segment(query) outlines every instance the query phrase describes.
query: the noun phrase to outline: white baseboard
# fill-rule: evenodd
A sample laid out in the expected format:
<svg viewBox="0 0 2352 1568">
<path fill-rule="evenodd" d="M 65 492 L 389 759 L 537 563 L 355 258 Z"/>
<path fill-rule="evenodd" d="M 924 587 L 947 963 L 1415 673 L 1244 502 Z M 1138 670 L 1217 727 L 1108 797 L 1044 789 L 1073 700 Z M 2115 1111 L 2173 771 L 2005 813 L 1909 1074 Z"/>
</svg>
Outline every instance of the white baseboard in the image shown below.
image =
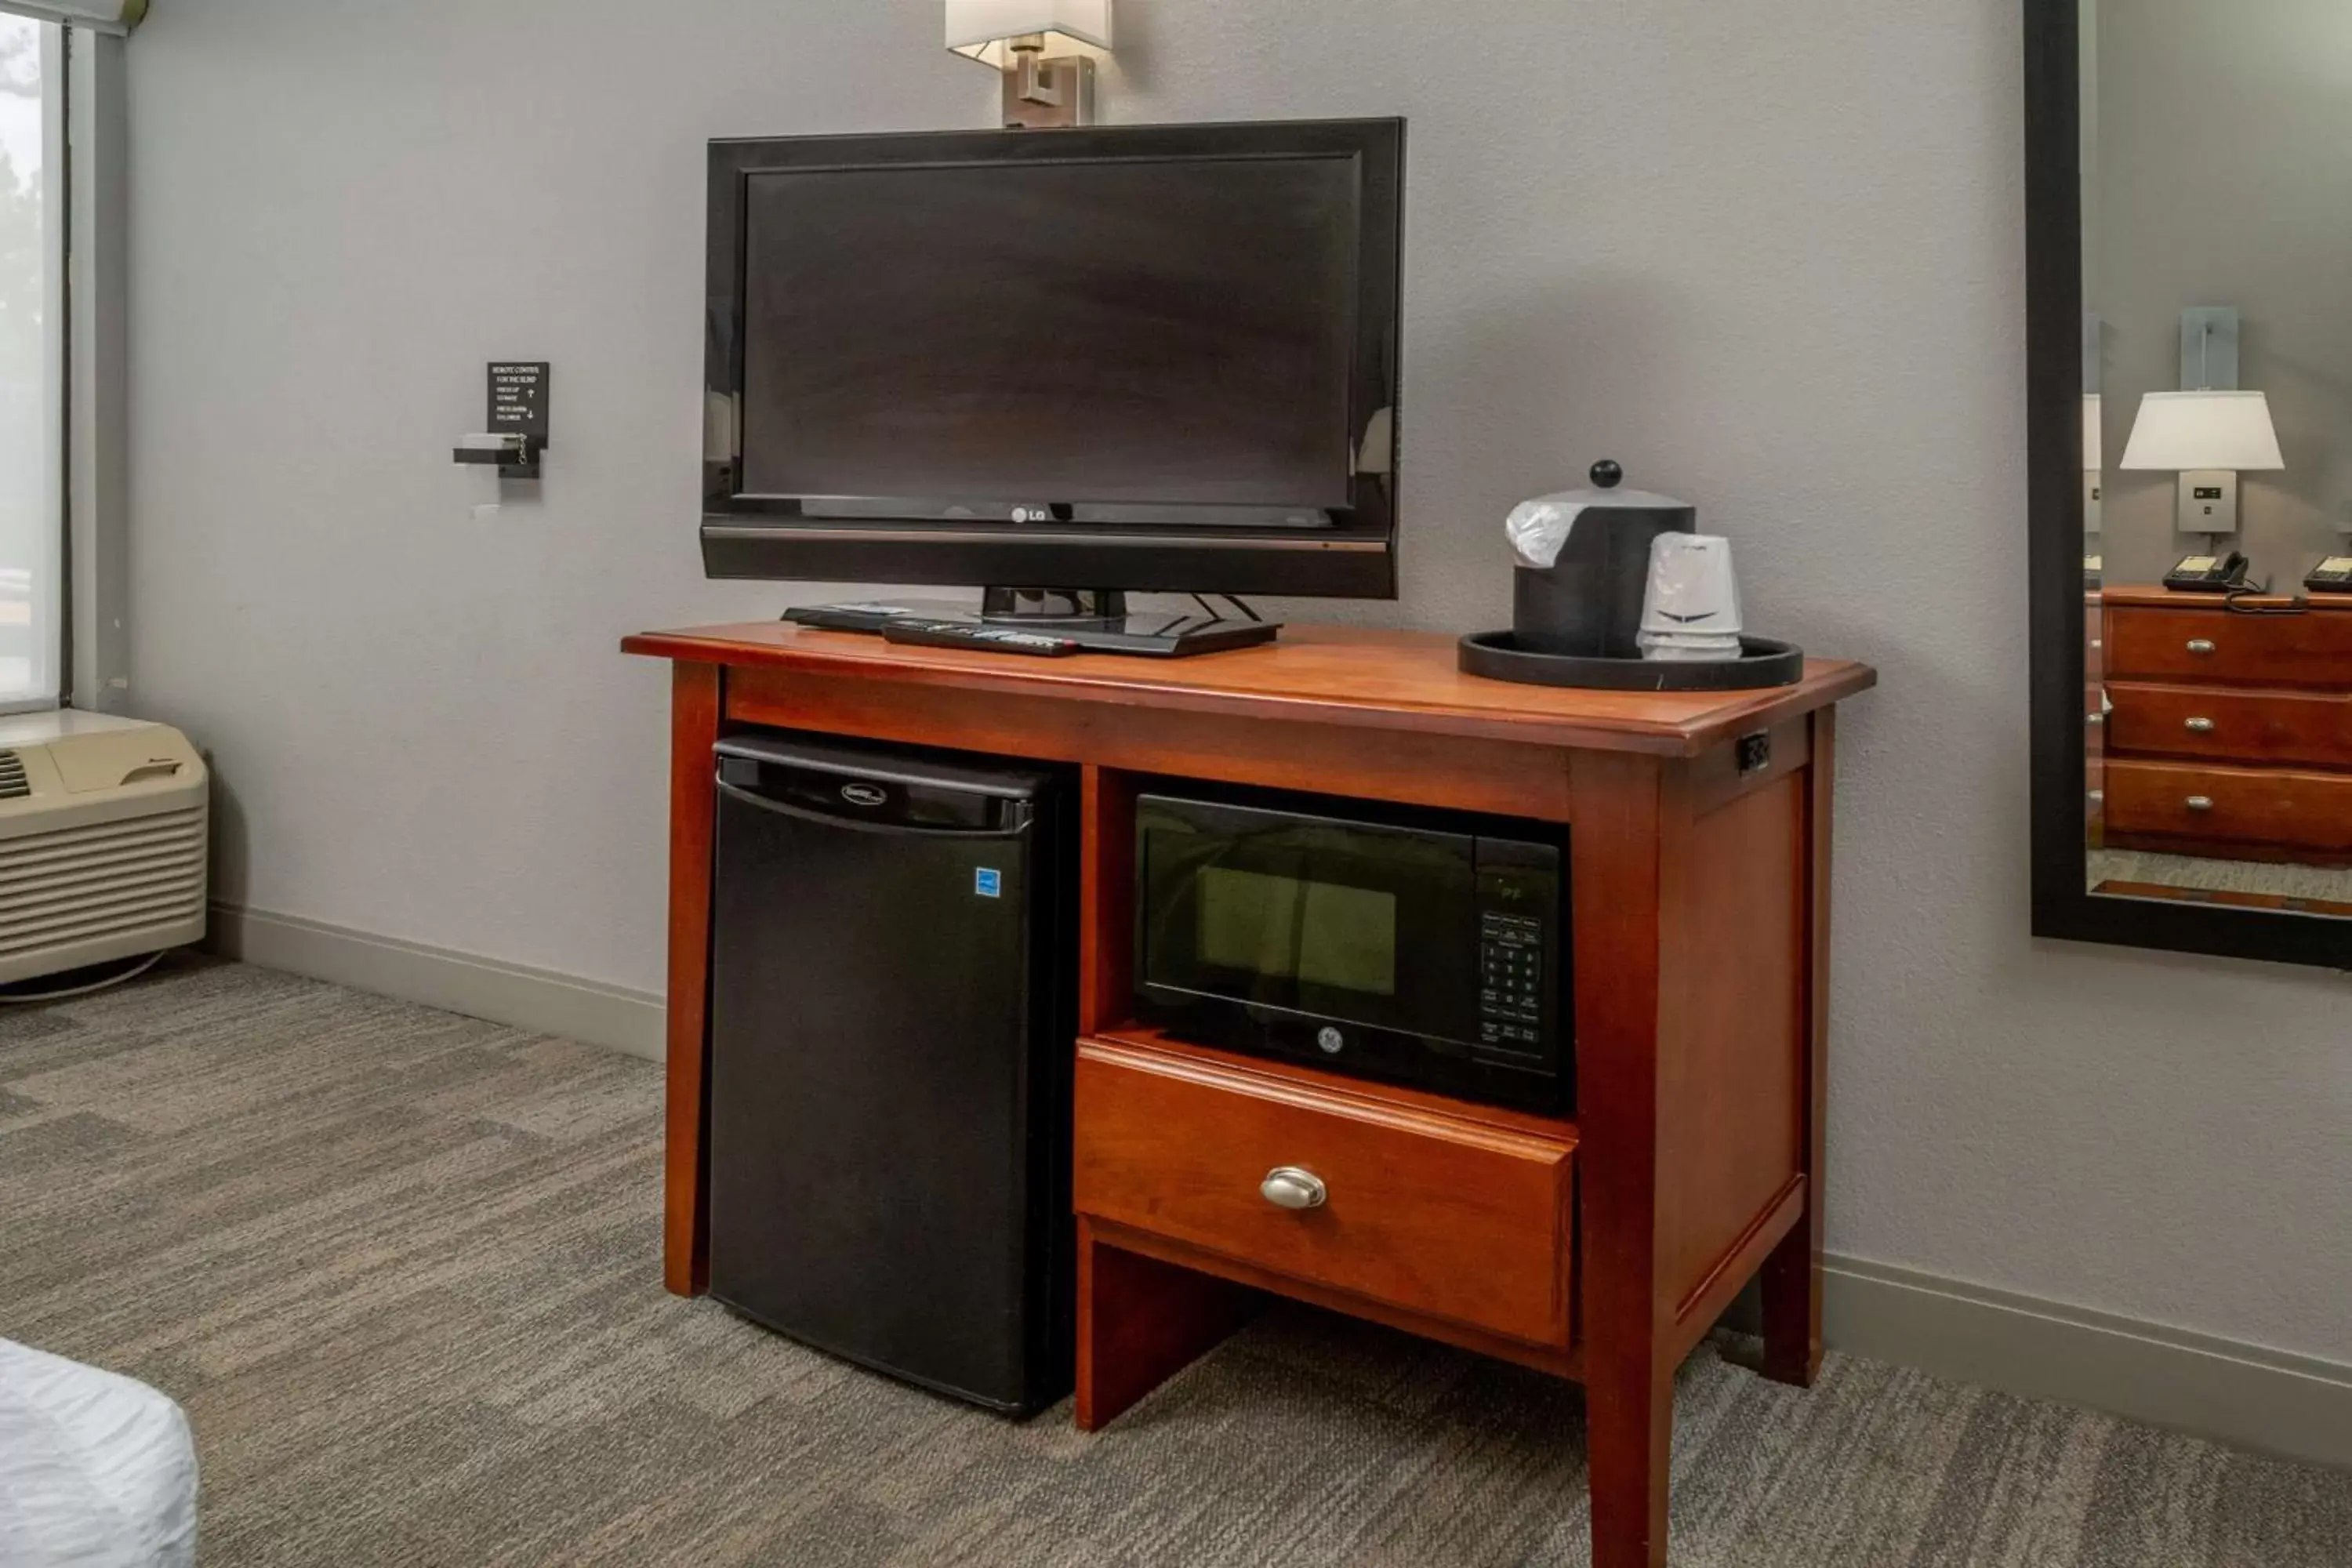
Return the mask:
<svg viewBox="0 0 2352 1568">
<path fill-rule="evenodd" d="M 1945 1379 L 2092 1408 L 2241 1447 L 2339 1468 L 2352 1468 L 2352 1366 L 2300 1356 L 1848 1258 L 1831 1258 L 1824 1280 L 1825 1337 L 1832 1349 L 1863 1358 L 1909 1366 Z"/>
<path fill-rule="evenodd" d="M 1826 1338 L 1834 1350 L 2026 1397 L 2055 1400 L 2295 1458 L 2352 1469 L 2352 1366 L 2301 1357 L 1850 1258 L 1832 1257 L 1824 1283 Z M 664 1039 L 661 996 L 272 913 L 215 906 L 213 942 L 227 957 L 660 1060 Z M 1753 1329 L 1752 1302 L 1735 1308 L 1726 1321 Z"/>
<path fill-rule="evenodd" d="M 210 945 L 225 956 L 483 1019 L 607 1047 L 658 1062 L 664 1056 L 664 1001 L 659 995 L 612 986 L 554 973 L 370 934 L 296 917 L 215 904 Z"/>
</svg>

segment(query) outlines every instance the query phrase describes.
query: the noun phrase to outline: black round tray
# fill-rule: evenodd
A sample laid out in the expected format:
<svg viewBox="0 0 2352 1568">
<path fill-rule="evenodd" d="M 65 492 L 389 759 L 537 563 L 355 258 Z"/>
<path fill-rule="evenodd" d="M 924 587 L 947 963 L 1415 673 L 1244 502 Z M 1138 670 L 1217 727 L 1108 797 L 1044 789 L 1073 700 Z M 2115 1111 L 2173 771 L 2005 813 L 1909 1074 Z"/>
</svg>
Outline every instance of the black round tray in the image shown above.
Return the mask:
<svg viewBox="0 0 2352 1568">
<path fill-rule="evenodd" d="M 1804 654 L 1793 645 L 1753 637 L 1742 637 L 1743 658 L 1715 662 L 1653 661 L 1644 659 L 1545 654 L 1519 648 L 1514 632 L 1499 631 L 1464 637 L 1459 645 L 1459 668 L 1468 674 L 1519 683 L 1596 689 L 1654 691 L 1739 690 L 1794 685 L 1803 679 Z"/>
</svg>

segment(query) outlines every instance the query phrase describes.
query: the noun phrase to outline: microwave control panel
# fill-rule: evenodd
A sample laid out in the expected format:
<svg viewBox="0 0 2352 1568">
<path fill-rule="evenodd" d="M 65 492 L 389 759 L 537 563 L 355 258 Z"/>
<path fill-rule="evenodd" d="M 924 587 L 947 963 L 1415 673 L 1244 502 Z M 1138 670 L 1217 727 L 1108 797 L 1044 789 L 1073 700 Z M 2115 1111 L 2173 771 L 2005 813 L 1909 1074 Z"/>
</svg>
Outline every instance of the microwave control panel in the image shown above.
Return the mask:
<svg viewBox="0 0 2352 1568">
<path fill-rule="evenodd" d="M 1537 1052 L 1543 1041 L 1542 989 L 1545 981 L 1544 923 L 1538 918 L 1487 910 L 1481 916 L 1480 1043 L 1502 1048 Z"/>
<path fill-rule="evenodd" d="M 1539 1059 L 1550 1056 L 1557 1030 L 1556 1000 L 1560 994 L 1559 917 L 1563 884 L 1561 856 L 1555 847 L 1481 837 L 1477 845 L 1478 973 L 1479 999 L 1476 1050 Z"/>
</svg>

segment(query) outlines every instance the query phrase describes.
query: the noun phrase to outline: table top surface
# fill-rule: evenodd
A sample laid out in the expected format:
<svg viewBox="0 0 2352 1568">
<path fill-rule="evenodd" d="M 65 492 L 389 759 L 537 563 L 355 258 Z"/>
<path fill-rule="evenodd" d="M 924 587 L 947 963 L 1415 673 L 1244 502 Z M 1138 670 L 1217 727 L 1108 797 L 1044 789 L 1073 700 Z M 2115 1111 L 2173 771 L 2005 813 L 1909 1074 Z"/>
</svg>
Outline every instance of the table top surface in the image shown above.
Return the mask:
<svg viewBox="0 0 2352 1568">
<path fill-rule="evenodd" d="M 1678 693 L 1596 691 L 1522 685 L 1466 675 L 1457 668 L 1456 638 L 1444 634 L 1316 626 L 1288 626 L 1274 644 L 1177 659 L 1087 654 L 1053 659 L 985 650 L 897 645 L 872 635 L 816 630 L 782 623 L 755 623 L 644 633 L 624 640 L 625 652 L 679 661 L 898 681 L 988 692 L 1505 739 L 1542 744 L 1685 755 L 1836 702 L 1876 684 L 1875 670 L 1850 661 L 1811 659 L 1798 685 L 1747 691 Z"/>
<path fill-rule="evenodd" d="M 2158 584 L 2119 584 L 2091 591 L 2086 596 L 2092 602 L 2115 606 L 2199 610 L 2227 610 L 2231 596 L 2223 593 L 2168 590 Z M 2242 610 L 2284 610 L 2295 607 L 2299 596 L 2305 607 L 2315 611 L 2352 612 L 2352 594 L 2316 593 L 2306 595 L 2276 591 L 2269 594 L 2236 595 L 2236 604 Z"/>
</svg>

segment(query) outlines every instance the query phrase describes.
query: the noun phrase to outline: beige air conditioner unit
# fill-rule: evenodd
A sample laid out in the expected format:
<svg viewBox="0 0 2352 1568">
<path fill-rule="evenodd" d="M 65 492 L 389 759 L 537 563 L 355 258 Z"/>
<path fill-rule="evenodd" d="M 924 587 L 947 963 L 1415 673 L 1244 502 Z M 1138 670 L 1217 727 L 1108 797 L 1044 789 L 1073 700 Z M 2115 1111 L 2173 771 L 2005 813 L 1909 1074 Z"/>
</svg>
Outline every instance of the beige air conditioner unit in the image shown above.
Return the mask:
<svg viewBox="0 0 2352 1568">
<path fill-rule="evenodd" d="M 203 760 L 183 734 L 162 725 L 71 710 L 0 718 L 0 985 L 197 942 L 206 931 L 208 777 Z"/>
</svg>

